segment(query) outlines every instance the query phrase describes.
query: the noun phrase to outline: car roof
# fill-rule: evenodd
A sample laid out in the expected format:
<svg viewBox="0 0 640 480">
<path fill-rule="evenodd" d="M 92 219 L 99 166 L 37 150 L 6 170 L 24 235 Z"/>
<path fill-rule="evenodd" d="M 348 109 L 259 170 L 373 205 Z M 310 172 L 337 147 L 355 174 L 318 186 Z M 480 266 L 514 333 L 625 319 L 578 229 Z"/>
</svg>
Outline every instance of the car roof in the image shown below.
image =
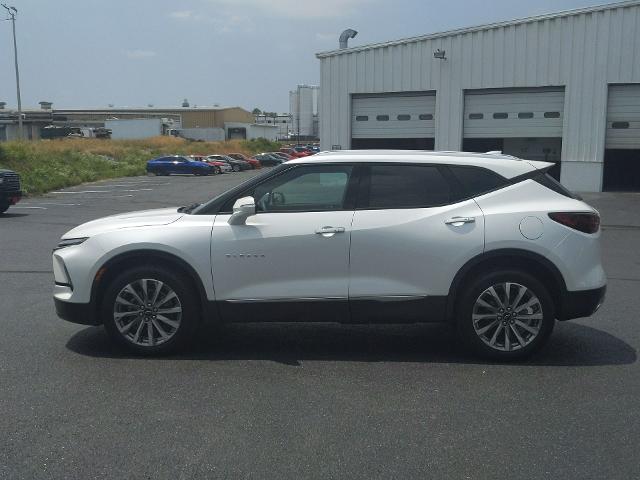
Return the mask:
<svg viewBox="0 0 640 480">
<path fill-rule="evenodd" d="M 480 153 L 441 151 L 395 150 L 340 150 L 338 151 L 323 151 L 312 156 L 292 160 L 287 164 L 320 163 L 405 163 L 475 166 L 487 168 L 507 178 L 512 178 L 536 170 L 550 167 L 554 163 L 526 160 L 496 152 Z"/>
</svg>

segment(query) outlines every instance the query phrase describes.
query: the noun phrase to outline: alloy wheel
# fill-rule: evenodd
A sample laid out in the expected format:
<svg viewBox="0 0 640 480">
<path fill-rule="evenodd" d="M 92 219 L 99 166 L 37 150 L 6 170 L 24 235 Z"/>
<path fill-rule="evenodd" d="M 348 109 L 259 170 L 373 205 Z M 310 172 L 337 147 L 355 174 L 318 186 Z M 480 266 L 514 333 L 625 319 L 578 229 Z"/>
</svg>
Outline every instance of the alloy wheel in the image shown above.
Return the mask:
<svg viewBox="0 0 640 480">
<path fill-rule="evenodd" d="M 544 317 L 542 305 L 538 297 L 527 287 L 518 283 L 504 282 L 493 285 L 482 292 L 476 300 L 472 312 L 473 327 L 477 336 L 487 345 L 493 349 L 500 351 L 513 351 L 522 349 L 531 343 L 539 335 Z"/>
<path fill-rule="evenodd" d="M 178 296 L 174 290 L 160 280 L 143 278 L 127 284 L 117 295 L 114 303 L 113 316 L 115 325 L 122 336 L 135 345 L 146 347 L 159 345 L 168 341 L 175 335 L 179 328 L 182 320 L 182 305 Z"/>
</svg>

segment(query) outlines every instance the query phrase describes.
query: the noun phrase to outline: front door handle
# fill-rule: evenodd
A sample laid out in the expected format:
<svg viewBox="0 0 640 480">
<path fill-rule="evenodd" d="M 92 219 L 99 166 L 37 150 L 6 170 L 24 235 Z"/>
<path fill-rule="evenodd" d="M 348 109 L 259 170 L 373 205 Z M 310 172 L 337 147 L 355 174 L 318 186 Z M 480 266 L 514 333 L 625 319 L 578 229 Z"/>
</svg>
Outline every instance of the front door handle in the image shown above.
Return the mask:
<svg viewBox="0 0 640 480">
<path fill-rule="evenodd" d="M 475 221 L 475 217 L 464 217 L 456 216 L 449 219 L 444 222 L 445 224 L 458 227 L 463 225 L 467 223 L 474 223 Z"/>
<path fill-rule="evenodd" d="M 344 227 L 339 227 L 325 226 L 319 228 L 315 230 L 315 233 L 318 234 L 328 237 L 332 236 L 337 233 L 342 233 L 346 232 Z"/>
</svg>

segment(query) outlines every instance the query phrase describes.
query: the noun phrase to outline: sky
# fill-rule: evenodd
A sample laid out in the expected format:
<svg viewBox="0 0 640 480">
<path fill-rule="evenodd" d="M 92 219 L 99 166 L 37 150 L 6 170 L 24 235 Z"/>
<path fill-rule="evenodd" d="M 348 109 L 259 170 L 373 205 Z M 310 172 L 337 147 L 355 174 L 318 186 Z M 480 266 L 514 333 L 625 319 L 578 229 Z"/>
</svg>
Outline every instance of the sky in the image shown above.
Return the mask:
<svg viewBox="0 0 640 480">
<path fill-rule="evenodd" d="M 319 84 L 319 62 L 314 53 L 336 49 L 340 32 L 349 27 L 360 32 L 348 45 L 356 46 L 599 4 L 605 0 L 226 0 L 3 0 L 20 11 L 16 22 L 23 108 L 36 107 L 41 100 L 54 102 L 54 108 L 97 107 L 179 106 L 186 97 L 192 106 L 223 105 L 282 112 L 288 112 L 288 92 L 300 83 Z M 11 23 L 2 21 L 0 25 L 0 100 L 15 108 L 16 100 Z"/>
</svg>

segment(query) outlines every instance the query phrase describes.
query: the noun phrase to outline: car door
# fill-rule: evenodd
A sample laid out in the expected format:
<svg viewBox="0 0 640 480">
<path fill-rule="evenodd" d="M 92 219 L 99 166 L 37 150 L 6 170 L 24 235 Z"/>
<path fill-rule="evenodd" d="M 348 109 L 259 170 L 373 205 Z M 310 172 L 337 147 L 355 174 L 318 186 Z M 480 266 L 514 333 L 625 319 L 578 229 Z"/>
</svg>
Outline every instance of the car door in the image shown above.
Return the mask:
<svg viewBox="0 0 640 480">
<path fill-rule="evenodd" d="M 177 163 L 175 164 L 176 172 L 176 173 L 185 174 L 189 174 L 193 173 L 193 169 L 190 161 L 187 159 L 183 157 L 176 157 L 176 159 Z"/>
<path fill-rule="evenodd" d="M 290 320 L 314 321 L 346 321 L 348 317 L 348 280 L 349 246 L 354 199 L 354 167 L 343 165 L 296 165 L 244 192 L 229 202 L 216 217 L 212 234 L 212 272 L 216 294 L 222 317 L 229 321 Z M 254 196 L 257 214 L 249 217 L 243 225 L 229 225 L 233 203 L 238 197 Z"/>
<path fill-rule="evenodd" d="M 367 167 L 353 220 L 351 238 L 349 295 L 353 321 L 360 322 L 391 321 L 443 321 L 449 287 L 456 273 L 468 260 L 482 252 L 484 247 L 484 219 L 480 209 L 473 199 L 460 201 L 443 168 L 432 164 L 372 164 Z"/>
</svg>

